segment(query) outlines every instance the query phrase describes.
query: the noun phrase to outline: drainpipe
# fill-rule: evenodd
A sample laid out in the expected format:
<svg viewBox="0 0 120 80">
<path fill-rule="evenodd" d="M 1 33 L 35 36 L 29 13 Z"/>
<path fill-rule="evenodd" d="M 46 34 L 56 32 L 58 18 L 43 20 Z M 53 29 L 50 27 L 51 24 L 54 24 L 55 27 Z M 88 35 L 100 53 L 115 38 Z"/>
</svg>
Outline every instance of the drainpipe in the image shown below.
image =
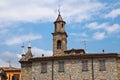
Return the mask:
<svg viewBox="0 0 120 80">
<path fill-rule="evenodd" d="M 94 60 L 92 56 L 92 80 L 94 80 L 94 69 L 93 60 Z"/>
<path fill-rule="evenodd" d="M 52 59 L 52 80 L 54 80 L 54 59 Z"/>
</svg>

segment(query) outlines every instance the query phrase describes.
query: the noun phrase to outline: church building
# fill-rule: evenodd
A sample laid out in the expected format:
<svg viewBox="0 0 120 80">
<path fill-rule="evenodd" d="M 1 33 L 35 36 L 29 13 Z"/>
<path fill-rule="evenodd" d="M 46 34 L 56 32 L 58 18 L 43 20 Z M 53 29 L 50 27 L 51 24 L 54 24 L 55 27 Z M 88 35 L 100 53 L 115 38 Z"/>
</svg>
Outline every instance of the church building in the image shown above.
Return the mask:
<svg viewBox="0 0 120 80">
<path fill-rule="evenodd" d="M 24 80 L 120 80 L 120 55 L 117 53 L 86 53 L 84 49 L 75 49 L 67 50 L 67 39 L 68 35 L 65 29 L 65 24 L 67 23 L 63 20 L 61 15 L 59 11 L 59 13 L 58 16 L 54 23 L 54 32 L 52 33 L 53 37 L 53 56 L 47 56 L 37 57 L 33 57 L 30 44 L 28 45 L 28 49 L 27 53 L 22 52 L 22 57 L 19 62 L 21 63 L 21 79 Z"/>
</svg>

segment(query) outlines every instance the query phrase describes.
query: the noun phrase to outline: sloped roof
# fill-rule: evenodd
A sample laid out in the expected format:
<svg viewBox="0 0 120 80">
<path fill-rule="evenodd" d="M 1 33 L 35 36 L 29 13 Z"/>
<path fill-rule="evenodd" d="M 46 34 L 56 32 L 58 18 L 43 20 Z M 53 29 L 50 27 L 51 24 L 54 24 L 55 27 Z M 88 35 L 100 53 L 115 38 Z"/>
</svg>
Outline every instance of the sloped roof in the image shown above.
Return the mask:
<svg viewBox="0 0 120 80">
<path fill-rule="evenodd" d="M 48 56 L 44 57 L 40 57 L 30 58 L 27 62 L 41 61 L 46 61 L 55 60 L 59 60 L 72 59 L 85 59 L 98 58 L 119 58 L 119 54 L 117 53 L 112 53 L 100 54 L 96 53 L 94 54 L 75 54 L 69 55 L 55 56 L 50 56 L 46 57 Z M 24 61 L 23 60 L 23 62 L 24 62 Z"/>
<path fill-rule="evenodd" d="M 60 14 L 59 14 L 56 20 L 57 21 L 63 21 L 63 20 Z"/>
<path fill-rule="evenodd" d="M 17 71 L 21 71 L 21 69 L 20 68 L 10 67 L 0 67 L 0 69 L 2 69 L 6 72 Z"/>
<path fill-rule="evenodd" d="M 61 14 L 59 13 L 57 18 L 55 22 L 54 23 L 58 22 L 62 22 L 66 23 L 62 18 Z"/>
</svg>

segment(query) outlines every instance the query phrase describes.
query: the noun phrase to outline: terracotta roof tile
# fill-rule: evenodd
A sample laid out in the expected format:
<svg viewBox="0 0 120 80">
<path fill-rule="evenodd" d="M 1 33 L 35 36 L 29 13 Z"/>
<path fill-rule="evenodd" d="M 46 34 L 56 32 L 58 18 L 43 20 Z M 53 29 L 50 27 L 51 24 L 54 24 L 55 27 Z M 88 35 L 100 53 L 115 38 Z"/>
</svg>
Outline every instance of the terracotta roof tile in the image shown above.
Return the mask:
<svg viewBox="0 0 120 80">
<path fill-rule="evenodd" d="M 5 71 L 21 71 L 21 69 L 20 68 L 10 67 L 0 67 L 1 68 Z"/>
</svg>

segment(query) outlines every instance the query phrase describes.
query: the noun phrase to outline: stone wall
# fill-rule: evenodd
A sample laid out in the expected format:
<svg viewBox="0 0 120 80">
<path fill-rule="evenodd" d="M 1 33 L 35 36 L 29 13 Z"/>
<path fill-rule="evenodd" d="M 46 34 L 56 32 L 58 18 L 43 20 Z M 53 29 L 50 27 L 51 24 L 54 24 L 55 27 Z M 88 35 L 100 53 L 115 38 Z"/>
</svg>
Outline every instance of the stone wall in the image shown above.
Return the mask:
<svg viewBox="0 0 120 80">
<path fill-rule="evenodd" d="M 85 79 L 92 80 L 93 76 L 92 75 L 92 59 L 88 59 L 88 71 L 82 71 L 82 60 L 80 59 L 76 59 L 78 60 L 64 60 L 65 65 L 64 65 L 65 67 L 64 72 L 60 72 L 58 71 L 59 67 L 58 62 L 60 61 L 54 61 L 54 78 L 53 80 L 81 80 Z M 105 59 L 106 63 L 106 70 L 104 71 L 100 71 L 99 68 L 99 59 L 95 59 L 93 60 L 94 72 L 94 80 L 106 79 L 107 80 L 119 80 L 117 76 L 119 75 L 117 73 L 116 58 L 107 58 Z M 48 61 L 50 62 L 47 62 L 47 73 L 41 73 L 41 62 L 33 62 L 32 65 L 32 80 L 40 80 L 38 79 L 45 80 L 52 80 L 52 65 L 52 61 Z M 25 79 L 23 80 L 27 80 L 29 79 Z"/>
<path fill-rule="evenodd" d="M 33 62 L 32 67 L 32 80 L 52 80 L 52 62 L 50 61 L 48 62 L 47 63 L 47 72 L 45 73 L 41 73 L 41 62 Z"/>
<path fill-rule="evenodd" d="M 117 68 L 118 76 L 118 80 L 120 80 L 120 59 L 117 59 Z"/>
<path fill-rule="evenodd" d="M 81 60 L 67 60 L 63 63 L 65 63 L 65 71 L 64 72 L 60 72 L 58 71 L 59 67 L 58 69 L 59 65 L 58 67 L 58 61 L 55 61 L 55 72 L 54 70 L 55 76 L 54 74 L 55 78 L 54 76 L 55 79 L 53 80 L 80 80 L 87 79 L 91 80 L 92 79 L 91 76 L 91 69 L 90 71 L 91 67 L 90 61 L 89 59 L 88 64 L 89 68 L 88 66 L 89 70 L 88 71 L 84 71 L 83 73 L 82 69 L 81 65 L 82 67 Z"/>
<path fill-rule="evenodd" d="M 32 80 L 32 68 L 30 67 L 32 67 L 31 64 L 32 63 L 21 63 L 21 79 L 24 80 Z"/>
<path fill-rule="evenodd" d="M 100 59 L 94 59 L 94 80 L 106 79 L 107 80 L 118 80 L 117 74 L 118 76 L 117 72 L 117 68 L 116 64 L 117 64 L 116 58 L 105 58 L 104 61 L 105 59 L 105 64 L 106 70 L 104 71 L 100 71 L 99 66 L 100 68 L 99 64 L 99 60 L 102 60 Z"/>
</svg>

